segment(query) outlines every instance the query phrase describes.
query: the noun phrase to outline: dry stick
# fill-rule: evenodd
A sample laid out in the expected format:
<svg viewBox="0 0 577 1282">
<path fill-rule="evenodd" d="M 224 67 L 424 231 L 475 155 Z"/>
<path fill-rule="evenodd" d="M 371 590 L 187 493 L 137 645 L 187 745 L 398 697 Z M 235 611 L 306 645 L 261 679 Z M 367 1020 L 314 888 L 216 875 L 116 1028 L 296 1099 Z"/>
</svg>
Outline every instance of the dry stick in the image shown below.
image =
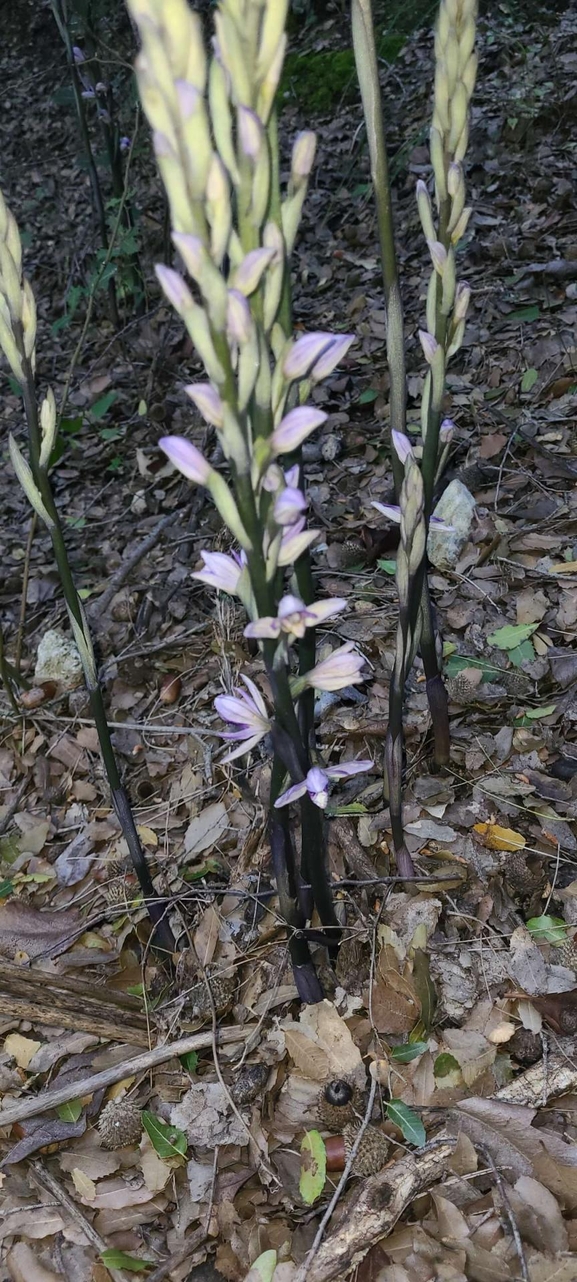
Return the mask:
<svg viewBox="0 0 577 1282">
<path fill-rule="evenodd" d="M 86 1239 L 100 1254 L 107 1249 L 106 1242 L 86 1217 L 78 1205 L 47 1169 L 40 1159 L 31 1159 L 28 1164 L 32 1169 L 32 1179 L 43 1189 L 47 1189 L 55 1198 L 80 1228 Z M 119 1282 L 126 1282 L 127 1276 L 124 1270 L 120 1270 L 107 1266 L 111 1276 Z"/>
<path fill-rule="evenodd" d="M 513 1239 L 520 1265 L 523 1282 L 530 1282 L 526 1259 L 520 1234 L 509 1200 L 501 1174 L 496 1165 L 490 1149 L 482 1143 L 477 1142 L 476 1146 L 490 1168 L 498 1189 Z"/>
<path fill-rule="evenodd" d="M 194 1252 L 206 1241 L 206 1230 L 200 1226 L 186 1241 L 179 1251 L 170 1256 L 151 1273 L 147 1275 L 146 1282 L 163 1282 L 176 1267 L 190 1258 Z"/>
<path fill-rule="evenodd" d="M 91 605 L 89 613 L 93 626 L 97 627 L 107 610 L 112 600 L 136 566 L 148 553 L 155 546 L 164 530 L 176 521 L 181 512 L 175 511 L 161 517 L 150 532 L 142 539 L 110 578 L 106 590 Z"/>
<path fill-rule="evenodd" d="M 364 1134 L 369 1124 L 373 1109 L 376 1094 L 377 1082 L 376 1075 L 372 1080 L 365 1114 L 340 1179 L 321 1221 L 311 1248 L 303 1264 L 295 1276 L 294 1282 L 304 1282 L 315 1257 L 321 1245 L 326 1228 L 339 1201 L 351 1171 Z"/>
<path fill-rule="evenodd" d="M 15 1104 L 0 1109 L 0 1127 L 7 1127 L 27 1118 L 43 1114 L 71 1100 L 80 1098 L 117 1083 L 127 1076 L 144 1072 L 171 1059 L 197 1050 L 210 1048 L 213 1044 L 212 1030 L 191 1035 L 127 1058 L 119 1063 L 76 1082 L 43 1093 L 32 1099 L 22 1100 Z M 247 1027 L 227 1027 L 219 1030 L 218 1041 L 219 1045 L 242 1042 L 250 1038 L 255 1031 L 255 1025 Z"/>
</svg>

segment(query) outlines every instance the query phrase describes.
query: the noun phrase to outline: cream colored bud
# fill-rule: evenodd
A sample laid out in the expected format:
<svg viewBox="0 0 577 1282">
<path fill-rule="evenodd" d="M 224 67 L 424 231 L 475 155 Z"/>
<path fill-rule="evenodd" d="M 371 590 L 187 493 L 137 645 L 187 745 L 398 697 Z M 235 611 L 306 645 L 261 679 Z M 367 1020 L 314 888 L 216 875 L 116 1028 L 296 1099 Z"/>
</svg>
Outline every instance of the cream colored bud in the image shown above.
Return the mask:
<svg viewBox="0 0 577 1282">
<path fill-rule="evenodd" d="M 209 102 L 211 123 L 218 152 L 233 182 L 237 186 L 240 180 L 233 141 L 232 119 L 225 71 L 215 57 L 211 62 L 209 72 Z"/>
<path fill-rule="evenodd" d="M 218 155 L 214 152 L 208 173 L 206 188 L 206 211 L 210 229 L 210 243 L 211 255 L 216 265 L 220 267 L 228 245 L 232 223 L 232 215 L 228 176 L 223 163 Z"/>
<path fill-rule="evenodd" d="M 31 505 L 50 530 L 54 528 L 54 523 L 47 510 L 34 480 L 32 472 L 28 463 L 22 454 L 13 436 L 10 433 L 8 442 L 11 461 L 19 481 Z"/>
<path fill-rule="evenodd" d="M 475 85 L 478 66 L 478 56 L 474 51 L 470 56 L 466 64 L 461 73 L 461 78 L 466 90 L 469 99 L 471 98 Z"/>
<path fill-rule="evenodd" d="M 442 243 L 436 240 L 434 240 L 428 243 L 428 246 L 434 268 L 437 274 L 443 277 L 447 260 L 447 251 Z"/>
<path fill-rule="evenodd" d="M 442 291 L 441 314 L 448 317 L 451 312 L 455 298 L 456 284 L 456 270 L 454 250 L 450 248 L 447 255 L 445 267 L 442 279 Z"/>
<path fill-rule="evenodd" d="M 423 180 L 419 179 L 416 185 L 417 206 L 423 231 L 428 242 L 436 241 L 436 233 L 433 221 L 431 202 L 426 184 Z"/>
<path fill-rule="evenodd" d="M 6 299 L 10 312 L 11 317 L 14 322 L 22 320 L 22 291 L 20 277 L 6 242 L 0 240 L 0 290 Z"/>
<path fill-rule="evenodd" d="M 430 276 L 427 291 L 426 312 L 427 331 L 434 334 L 437 321 L 437 302 L 438 280 L 437 272 L 433 271 Z"/>
<path fill-rule="evenodd" d="M 475 18 L 471 14 L 461 26 L 459 38 L 459 55 L 461 74 L 467 63 L 470 56 L 473 51 L 475 43 L 476 29 Z"/>
<path fill-rule="evenodd" d="M 42 403 L 40 417 L 42 436 L 39 462 L 41 467 L 47 468 L 53 451 L 57 433 L 57 420 L 55 399 L 53 391 L 50 387 Z"/>
<path fill-rule="evenodd" d="M 24 381 L 24 374 L 21 357 L 16 343 L 9 319 L 0 308 L 0 348 L 4 354 L 16 379 L 21 383 Z M 4 301 L 0 294 L 0 302 Z M 7 306 L 5 311 L 8 312 Z"/>
<path fill-rule="evenodd" d="M 22 290 L 22 325 L 25 354 L 29 360 L 33 360 L 36 340 L 37 323 L 36 304 L 34 294 L 31 286 L 28 280 L 24 278 Z"/>
<path fill-rule="evenodd" d="M 453 331 L 450 343 L 447 349 L 446 356 L 447 362 L 460 348 L 463 341 L 465 329 L 465 320 L 458 322 Z"/>
<path fill-rule="evenodd" d="M 437 39 L 441 49 L 445 46 L 447 40 L 451 29 L 451 25 L 446 5 L 442 3 L 440 6 L 437 27 Z"/>
<path fill-rule="evenodd" d="M 430 147 L 431 161 L 433 169 L 438 198 L 441 202 L 447 198 L 447 193 L 445 167 L 445 162 L 442 137 L 439 131 L 433 127 L 430 132 Z"/>
<path fill-rule="evenodd" d="M 472 211 L 472 207 L 465 207 L 462 212 L 457 222 L 451 232 L 451 241 L 453 245 L 456 245 L 465 234 Z"/>
<path fill-rule="evenodd" d="M 284 239 L 281 230 L 276 223 L 270 222 L 265 225 L 263 236 L 263 245 L 273 250 L 273 257 L 266 275 L 264 285 L 264 297 L 263 320 L 265 332 L 268 333 L 275 321 L 281 301 L 285 271 L 285 252 Z"/>
<path fill-rule="evenodd" d="M 250 66 L 246 57 L 244 45 L 240 39 L 238 29 L 233 19 L 233 15 L 229 13 L 222 7 L 215 12 L 215 30 L 221 62 L 231 81 L 234 99 L 238 106 L 249 106 L 252 101 L 252 88 L 251 77 L 254 73 L 254 67 Z"/>
<path fill-rule="evenodd" d="M 456 286 L 455 302 L 453 320 L 456 323 L 464 321 L 468 312 L 471 294 L 471 288 L 468 283 L 463 281 Z"/>
<path fill-rule="evenodd" d="M 458 193 L 464 186 L 463 166 L 459 163 L 452 162 L 449 167 L 447 174 L 447 188 L 449 196 L 454 200 Z"/>
<path fill-rule="evenodd" d="M 450 39 L 447 42 L 444 52 L 444 64 L 447 81 L 449 97 L 452 97 L 459 77 L 459 45 L 457 41 L 456 34 L 453 32 Z"/>
<path fill-rule="evenodd" d="M 7 210 L 6 229 L 4 237 L 9 251 L 12 257 L 17 273 L 20 274 L 22 263 L 22 255 L 20 235 L 16 221 L 10 210 Z"/>
<path fill-rule="evenodd" d="M 264 80 L 278 52 L 279 45 L 283 40 L 289 4 L 289 0 L 269 0 L 264 9 L 256 67 L 256 76 L 258 80 Z"/>
<path fill-rule="evenodd" d="M 431 378 L 430 371 L 428 371 L 425 380 L 421 402 L 421 433 L 424 442 L 426 439 L 429 413 L 431 392 Z"/>
<path fill-rule="evenodd" d="M 309 178 L 314 162 L 317 143 L 317 138 L 314 132 L 307 130 L 298 134 L 293 145 L 291 161 L 291 177 L 295 186 L 299 186 L 301 182 Z"/>
<path fill-rule="evenodd" d="M 466 125 L 468 108 L 468 95 L 462 80 L 456 86 L 451 98 L 450 109 L 451 124 L 449 138 L 449 149 L 456 154 L 457 144 Z M 462 159 L 461 154 L 456 159 Z"/>
<path fill-rule="evenodd" d="M 450 113 L 449 109 L 450 89 L 449 81 L 445 67 L 442 62 L 437 62 L 435 77 L 434 106 L 436 119 L 441 132 L 448 132 L 450 127 Z"/>
<path fill-rule="evenodd" d="M 219 473 L 213 471 L 208 482 L 208 488 L 217 509 L 234 537 L 245 551 L 252 551 L 251 541 L 242 523 L 235 500 L 224 479 Z"/>
<path fill-rule="evenodd" d="M 469 133 L 468 126 L 468 121 L 466 120 L 463 130 L 459 138 L 454 151 L 454 159 L 460 161 L 464 159 L 467 150 Z"/>
<path fill-rule="evenodd" d="M 282 73 L 287 43 L 287 36 L 283 34 L 277 48 L 275 56 L 270 65 L 267 72 L 260 85 L 256 103 L 257 112 L 263 123 L 267 125 Z"/>
</svg>

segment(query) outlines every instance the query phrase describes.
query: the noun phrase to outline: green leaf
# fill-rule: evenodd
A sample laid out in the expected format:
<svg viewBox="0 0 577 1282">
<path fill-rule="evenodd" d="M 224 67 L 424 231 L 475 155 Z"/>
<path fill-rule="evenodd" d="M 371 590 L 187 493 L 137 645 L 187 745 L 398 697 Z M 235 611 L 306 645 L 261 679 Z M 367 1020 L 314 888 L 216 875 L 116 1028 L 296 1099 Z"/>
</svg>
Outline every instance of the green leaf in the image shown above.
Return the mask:
<svg viewBox="0 0 577 1282">
<path fill-rule="evenodd" d="M 509 661 L 516 667 L 520 667 L 524 661 L 532 661 L 535 657 L 535 652 L 531 640 L 526 640 L 520 645 L 515 647 L 509 651 Z"/>
<path fill-rule="evenodd" d="M 190 1073 L 195 1073 L 198 1065 L 198 1053 L 195 1051 L 190 1051 L 178 1057 L 184 1069 Z"/>
<path fill-rule="evenodd" d="M 122 429 L 118 427 L 106 427 L 100 429 L 100 438 L 104 441 L 113 441 L 121 438 L 124 434 Z"/>
<path fill-rule="evenodd" d="M 390 560 L 385 559 L 385 560 L 377 560 L 377 566 L 387 574 L 391 575 L 395 575 L 396 571 L 396 561 Z"/>
<path fill-rule="evenodd" d="M 259 1278 L 259 1282 L 272 1282 L 273 1276 L 275 1272 L 278 1259 L 277 1251 L 273 1249 L 269 1249 L 261 1254 L 253 1263 L 250 1270 L 250 1276 Z"/>
<path fill-rule="evenodd" d="M 526 640 L 537 630 L 538 624 L 519 624 L 517 625 L 507 624 L 488 636 L 487 640 L 489 644 L 503 650 L 511 650 L 521 645 L 522 642 Z"/>
<path fill-rule="evenodd" d="M 408 1105 L 397 1099 L 391 1099 L 387 1105 L 387 1116 L 401 1131 L 404 1139 L 418 1147 L 422 1146 L 426 1140 L 426 1132 L 421 1120 Z"/>
<path fill-rule="evenodd" d="M 100 1258 L 107 1268 L 116 1269 L 123 1269 L 134 1272 L 141 1272 L 153 1266 L 153 1262 L 144 1260 L 138 1258 L 127 1254 L 119 1249 L 112 1248 L 106 1250 L 101 1253 Z"/>
<path fill-rule="evenodd" d="M 353 802 L 334 807 L 334 809 L 330 808 L 330 814 L 334 816 L 358 815 L 367 813 L 367 809 L 361 802 Z"/>
<path fill-rule="evenodd" d="M 408 1063 L 420 1056 L 428 1049 L 428 1043 L 424 1041 L 419 1041 L 412 1044 L 403 1045 L 392 1048 L 389 1054 L 389 1058 L 393 1061 L 399 1063 Z"/>
<path fill-rule="evenodd" d="M 306 1132 L 301 1143 L 301 1168 L 299 1184 L 300 1195 L 307 1205 L 311 1205 L 322 1193 L 326 1178 L 326 1151 L 323 1139 L 317 1129 Z"/>
<path fill-rule="evenodd" d="M 378 391 L 371 388 L 367 388 L 361 393 L 358 399 L 358 404 L 369 404 L 375 401 L 379 395 Z"/>
<path fill-rule="evenodd" d="M 60 1119 L 65 1122 L 76 1122 L 81 1114 L 83 1105 L 80 1099 L 68 1101 L 57 1108 L 57 1112 Z"/>
<path fill-rule="evenodd" d="M 553 714 L 556 709 L 556 705 L 549 705 L 543 708 L 526 709 L 524 715 L 529 721 L 534 720 L 539 720 L 547 717 Z"/>
<path fill-rule="evenodd" d="M 143 1126 L 150 1139 L 157 1154 L 162 1158 L 168 1158 L 185 1155 L 188 1143 L 184 1132 L 173 1126 L 164 1122 L 154 1114 L 146 1110 L 141 1113 Z"/>
<path fill-rule="evenodd" d="M 453 678 L 458 675 L 461 671 L 472 668 L 481 670 L 483 676 L 481 681 L 491 681 L 495 680 L 495 674 L 503 672 L 495 665 L 490 663 L 485 660 L 467 656 L 463 656 L 456 654 L 451 654 L 448 659 L 444 667 L 445 675 L 449 678 Z"/>
<path fill-rule="evenodd" d="M 539 375 L 537 370 L 534 368 L 528 368 L 524 373 L 521 382 L 521 392 L 526 393 L 530 391 L 538 380 Z"/>
<path fill-rule="evenodd" d="M 118 394 L 116 390 L 110 390 L 98 399 L 91 407 L 89 411 L 90 416 L 93 421 L 98 421 L 104 417 L 117 398 Z"/>
<path fill-rule="evenodd" d="M 441 1079 L 450 1075 L 456 1072 L 460 1074 L 460 1065 L 453 1055 L 447 1052 L 443 1052 L 437 1056 L 434 1065 L 434 1075 L 436 1079 Z"/>
<path fill-rule="evenodd" d="M 532 305 L 517 310 L 507 314 L 505 318 L 506 322 L 510 324 L 520 324 L 534 321 L 540 317 L 540 309 L 538 305 Z"/>
<path fill-rule="evenodd" d="M 80 415 L 73 417 L 64 417 L 60 420 L 59 427 L 59 431 L 68 436 L 76 436 L 81 432 L 83 425 L 83 417 Z"/>
<path fill-rule="evenodd" d="M 565 941 L 568 929 L 566 924 L 563 919 L 547 915 L 540 915 L 540 916 L 529 919 L 526 924 L 528 930 L 534 938 L 536 942 L 546 942 L 558 946 L 562 945 Z"/>
<path fill-rule="evenodd" d="M 13 882 L 9 879 L 0 880 L 0 899 L 6 898 L 13 893 L 14 889 Z"/>
</svg>

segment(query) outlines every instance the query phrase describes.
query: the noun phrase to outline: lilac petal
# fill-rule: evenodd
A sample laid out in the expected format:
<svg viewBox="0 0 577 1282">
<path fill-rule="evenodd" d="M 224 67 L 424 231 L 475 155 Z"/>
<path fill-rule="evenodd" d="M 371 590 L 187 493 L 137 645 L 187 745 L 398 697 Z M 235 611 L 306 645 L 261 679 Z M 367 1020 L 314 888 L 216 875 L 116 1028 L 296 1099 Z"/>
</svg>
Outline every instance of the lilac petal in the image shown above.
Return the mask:
<svg viewBox="0 0 577 1282">
<path fill-rule="evenodd" d="M 182 276 L 174 270 L 162 264 L 155 264 L 155 272 L 165 296 L 179 314 L 182 315 L 194 302 L 192 295 Z"/>
<path fill-rule="evenodd" d="M 305 779 L 301 782 L 292 786 L 278 797 L 274 804 L 275 808 L 280 808 L 302 797 L 307 791 L 307 784 Z"/>
<path fill-rule="evenodd" d="M 322 355 L 315 364 L 310 376 L 314 382 L 318 382 L 329 376 L 335 368 L 343 359 L 352 343 L 356 340 L 354 335 L 337 335 L 330 349 Z"/>
<path fill-rule="evenodd" d="M 401 520 L 401 512 L 399 507 L 394 505 L 383 504 L 377 501 L 372 501 L 371 506 L 377 510 L 391 521 L 399 524 Z"/>
<path fill-rule="evenodd" d="M 296 464 L 286 472 L 285 471 L 284 477 L 287 488 L 297 488 L 299 484 L 300 474 L 300 469 L 298 464 Z"/>
<path fill-rule="evenodd" d="M 328 775 L 326 771 L 320 767 L 314 766 L 309 770 L 306 778 L 307 788 L 310 792 L 318 792 L 326 789 L 328 779 Z"/>
<path fill-rule="evenodd" d="M 259 733 L 254 735 L 252 738 L 241 744 L 221 758 L 221 764 L 229 763 L 235 759 L 249 753 L 258 743 L 263 738 L 263 734 Z"/>
<path fill-rule="evenodd" d="M 261 717 L 268 722 L 268 711 L 263 697 L 259 689 L 253 681 L 247 676 L 242 674 L 241 678 L 246 686 L 252 699 L 252 701 Z M 242 696 L 247 700 L 247 695 Z"/>
<path fill-rule="evenodd" d="M 204 563 L 205 568 L 201 571 L 193 573 L 192 577 L 209 585 L 232 594 L 236 593 L 241 572 L 241 566 L 233 557 L 223 553 L 201 551 L 200 555 Z"/>
<path fill-rule="evenodd" d="M 258 158 L 263 142 L 263 126 L 257 114 L 253 110 L 241 105 L 238 109 L 238 124 L 240 145 L 245 155 L 254 161 Z"/>
<path fill-rule="evenodd" d="M 438 349 L 439 345 L 434 336 L 427 331 L 419 330 L 419 337 L 426 361 L 430 364 L 433 360 Z"/>
<path fill-rule="evenodd" d="M 182 472 L 187 478 L 200 485 L 206 485 L 213 471 L 212 467 L 197 448 L 185 438 L 177 436 L 167 436 L 160 439 L 159 446 L 178 470 Z"/>
<path fill-rule="evenodd" d="M 291 452 L 295 449 L 319 426 L 327 420 L 327 414 L 310 406 L 300 406 L 290 411 L 282 420 L 273 433 L 271 439 L 271 445 L 274 453 L 284 453 Z"/>
<path fill-rule="evenodd" d="M 271 249 L 260 248 L 249 252 L 240 263 L 234 274 L 234 287 L 246 296 L 250 296 L 258 286 L 265 271 L 273 259 L 275 251 Z"/>
<path fill-rule="evenodd" d="M 400 461 L 404 464 L 413 454 L 411 443 L 408 437 L 403 433 L 393 429 L 391 433 L 391 437 L 392 445 Z"/>
<path fill-rule="evenodd" d="M 343 779 L 357 774 L 369 772 L 373 766 L 373 761 L 366 759 L 341 764 L 341 765 L 326 768 L 326 772 L 330 779 Z"/>
<path fill-rule="evenodd" d="M 325 332 L 317 332 L 303 335 L 296 341 L 284 360 L 283 371 L 287 379 L 293 380 L 305 377 L 310 371 L 314 364 L 326 350 L 333 346 L 335 335 Z"/>
<path fill-rule="evenodd" d="M 278 618 L 282 619 L 293 614 L 300 614 L 306 610 L 305 604 L 302 600 L 291 594 L 287 594 L 280 601 L 278 609 Z"/>
<path fill-rule="evenodd" d="M 304 494 L 298 489 L 288 486 L 279 492 L 275 500 L 273 511 L 274 520 L 280 526 L 292 525 L 307 508 L 307 500 Z"/>
<path fill-rule="evenodd" d="M 186 386 L 184 390 L 197 407 L 207 422 L 220 429 L 223 424 L 223 408 L 221 399 L 215 388 L 209 383 L 198 383 Z"/>
<path fill-rule="evenodd" d="M 309 606 L 307 612 L 312 622 L 315 626 L 320 624 L 339 613 L 346 608 L 348 603 L 346 599 L 340 598 L 330 598 Z"/>
<path fill-rule="evenodd" d="M 296 532 L 294 527 L 288 527 L 294 532 L 289 535 L 283 537 L 277 563 L 279 567 L 285 567 L 295 562 L 312 543 L 316 540 L 320 533 L 320 530 L 305 530 Z"/>
<path fill-rule="evenodd" d="M 249 305 L 243 293 L 235 289 L 230 289 L 227 293 L 227 334 L 230 340 L 240 345 L 245 344 L 250 337 L 253 327 L 253 323 Z"/>
<path fill-rule="evenodd" d="M 243 635 L 248 638 L 267 639 L 277 639 L 280 634 L 280 624 L 278 619 L 274 617 L 268 616 L 249 623 L 245 628 Z"/>
<path fill-rule="evenodd" d="M 316 792 L 310 792 L 311 801 L 319 808 L 326 809 L 328 802 L 328 792 L 326 788 Z"/>
</svg>

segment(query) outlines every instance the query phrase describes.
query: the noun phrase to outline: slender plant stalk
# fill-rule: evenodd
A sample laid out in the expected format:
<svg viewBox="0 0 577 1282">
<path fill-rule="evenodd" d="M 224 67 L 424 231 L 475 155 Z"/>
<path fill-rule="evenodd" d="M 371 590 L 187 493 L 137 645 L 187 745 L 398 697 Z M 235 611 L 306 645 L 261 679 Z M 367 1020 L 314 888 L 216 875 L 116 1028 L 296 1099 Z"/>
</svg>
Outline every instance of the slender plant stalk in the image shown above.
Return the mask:
<svg viewBox="0 0 577 1282">
<path fill-rule="evenodd" d="M 418 646 L 422 653 L 435 741 L 435 764 L 440 768 L 449 760 L 450 744 L 447 696 L 438 663 L 434 619 L 426 572 L 426 539 L 440 457 L 441 423 L 446 362 L 462 343 L 469 288 L 456 282 L 454 247 L 466 228 L 469 211 L 464 209 L 464 183 L 461 163 L 467 147 L 468 107 L 476 72 L 476 57 L 474 52 L 476 0 L 441 0 L 436 40 L 435 108 L 431 133 L 431 156 L 436 186 L 438 221 L 436 228 L 426 184 L 417 184 L 419 212 L 434 266 L 427 298 L 427 329 L 420 336 L 429 368 L 422 405 L 423 450 L 420 474 L 406 436 L 406 389 L 403 322 L 395 247 L 391 199 L 371 0 L 351 0 L 353 40 L 365 116 L 380 238 L 387 321 L 387 350 L 391 388 L 391 421 L 393 472 L 400 506 L 401 540 L 397 571 L 400 608 L 396 658 L 390 686 L 389 720 L 385 750 L 385 788 L 389 799 L 394 847 L 399 870 L 409 876 L 415 871 L 405 844 L 402 826 L 403 704 L 404 686 Z"/>
<path fill-rule="evenodd" d="M 403 314 L 396 253 L 390 181 L 373 21 L 371 0 L 352 0 L 351 12 L 354 50 L 366 124 L 372 180 L 376 204 L 387 321 L 387 354 L 390 382 L 390 428 L 406 433 L 406 382 Z M 447 697 L 439 666 L 432 607 L 426 574 L 422 586 L 420 648 L 424 664 L 434 737 L 434 759 L 437 769 L 449 763 L 450 741 Z M 397 500 L 403 480 L 403 469 L 395 452 L 391 450 Z"/>
</svg>

